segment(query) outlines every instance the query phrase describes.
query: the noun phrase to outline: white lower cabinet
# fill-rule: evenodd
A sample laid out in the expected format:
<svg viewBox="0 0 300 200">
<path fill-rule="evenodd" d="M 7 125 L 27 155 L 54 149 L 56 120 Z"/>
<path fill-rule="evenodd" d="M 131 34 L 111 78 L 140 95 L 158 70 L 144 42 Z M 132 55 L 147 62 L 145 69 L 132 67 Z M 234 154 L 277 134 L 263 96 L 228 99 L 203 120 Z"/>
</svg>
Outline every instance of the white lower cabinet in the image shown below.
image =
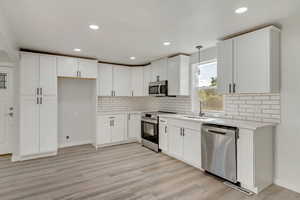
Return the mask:
<svg viewBox="0 0 300 200">
<path fill-rule="evenodd" d="M 125 114 L 119 114 L 117 115 L 104 115 L 98 116 L 97 125 L 97 145 L 103 145 L 113 143 L 118 143 L 124 141 L 126 138 L 126 132 L 127 128 L 126 124 L 127 118 Z"/>
<path fill-rule="evenodd" d="M 184 160 L 188 161 L 187 162 L 192 164 L 198 167 L 201 167 L 201 134 L 199 131 L 195 130 L 188 129 L 184 128 L 183 130 L 184 144 L 183 143 L 184 150 L 183 148 L 184 156 Z"/>
<path fill-rule="evenodd" d="M 238 180 L 241 184 L 241 186 L 253 192 L 258 193 L 273 183 L 273 127 L 263 127 L 255 130 L 239 129 L 239 138 L 237 142 L 237 176 Z"/>
<path fill-rule="evenodd" d="M 194 127 L 195 123 L 191 122 L 189 122 L 194 124 L 190 126 L 189 125 L 189 123 L 178 124 L 178 122 L 176 125 L 172 124 L 168 124 L 168 139 L 169 137 L 168 143 L 169 147 L 168 150 L 168 154 L 174 157 L 194 166 L 198 168 L 201 168 L 201 134 L 200 130 L 201 124 L 197 122 L 197 126 L 199 126 L 199 129 L 193 129 L 187 128 L 185 127 Z"/>
<path fill-rule="evenodd" d="M 141 114 L 137 113 L 128 114 L 128 140 L 136 140 L 140 142 L 141 140 Z"/>
</svg>

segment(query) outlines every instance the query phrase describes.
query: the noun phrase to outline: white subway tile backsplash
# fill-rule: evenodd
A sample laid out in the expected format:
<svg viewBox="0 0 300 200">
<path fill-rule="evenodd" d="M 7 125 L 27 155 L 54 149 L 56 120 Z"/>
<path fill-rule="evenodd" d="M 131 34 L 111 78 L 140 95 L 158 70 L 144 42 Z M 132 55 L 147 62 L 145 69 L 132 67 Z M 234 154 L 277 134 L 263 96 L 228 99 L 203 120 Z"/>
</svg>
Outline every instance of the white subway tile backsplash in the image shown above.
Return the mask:
<svg viewBox="0 0 300 200">
<path fill-rule="evenodd" d="M 239 95 L 224 95 L 225 101 L 224 99 L 225 107 L 225 114 L 227 118 L 236 119 L 238 120 L 243 119 L 247 120 L 265 122 L 280 123 L 280 115 L 281 111 L 280 104 L 280 94 L 241 94 Z M 237 109 L 233 112 L 232 108 Z"/>
<path fill-rule="evenodd" d="M 224 95 L 224 117 L 229 119 L 244 120 L 249 120 L 254 121 L 265 122 L 280 123 L 280 115 L 281 111 L 280 102 L 280 94 L 242 94 L 240 95 Z M 187 114 L 191 113 L 191 101 L 190 97 L 165 97 L 161 98 L 149 97 L 98 97 L 98 112 L 119 111 L 146 110 L 158 110 L 174 112 L 180 113 Z"/>
</svg>

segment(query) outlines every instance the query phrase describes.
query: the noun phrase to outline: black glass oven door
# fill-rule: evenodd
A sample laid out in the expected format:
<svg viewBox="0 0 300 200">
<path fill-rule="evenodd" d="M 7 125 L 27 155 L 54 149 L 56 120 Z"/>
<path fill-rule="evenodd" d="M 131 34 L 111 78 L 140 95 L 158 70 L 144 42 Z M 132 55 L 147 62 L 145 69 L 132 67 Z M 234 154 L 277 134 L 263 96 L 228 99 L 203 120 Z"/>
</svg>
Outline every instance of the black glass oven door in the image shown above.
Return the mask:
<svg viewBox="0 0 300 200">
<path fill-rule="evenodd" d="M 157 86 L 149 86 L 149 92 L 150 96 L 151 94 L 154 95 L 159 93 L 158 88 L 159 90 L 159 86 L 155 85 Z"/>
<path fill-rule="evenodd" d="M 143 121 L 142 122 L 142 138 L 144 139 L 152 142 L 158 144 L 158 124 L 151 123 Z"/>
</svg>

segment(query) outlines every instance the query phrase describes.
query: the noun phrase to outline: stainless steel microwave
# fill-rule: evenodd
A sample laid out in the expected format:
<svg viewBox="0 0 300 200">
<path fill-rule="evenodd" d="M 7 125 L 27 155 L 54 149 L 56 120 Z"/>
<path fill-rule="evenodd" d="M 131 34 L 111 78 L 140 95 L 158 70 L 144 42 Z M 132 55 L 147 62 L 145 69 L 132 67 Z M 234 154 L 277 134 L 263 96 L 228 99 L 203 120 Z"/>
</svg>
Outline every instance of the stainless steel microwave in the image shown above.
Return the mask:
<svg viewBox="0 0 300 200">
<path fill-rule="evenodd" d="M 160 97 L 164 96 L 168 96 L 168 82 L 166 79 L 165 81 L 151 82 L 150 81 L 149 88 L 149 95 L 152 96 L 156 96 Z"/>
</svg>

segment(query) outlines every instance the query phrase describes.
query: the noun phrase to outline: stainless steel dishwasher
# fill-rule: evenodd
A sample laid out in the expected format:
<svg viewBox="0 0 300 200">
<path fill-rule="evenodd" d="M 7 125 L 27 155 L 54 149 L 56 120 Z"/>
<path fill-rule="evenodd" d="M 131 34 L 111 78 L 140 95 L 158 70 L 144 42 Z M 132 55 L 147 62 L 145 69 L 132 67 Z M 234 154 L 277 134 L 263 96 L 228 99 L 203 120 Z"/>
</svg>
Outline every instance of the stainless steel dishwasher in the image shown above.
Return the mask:
<svg viewBox="0 0 300 200">
<path fill-rule="evenodd" d="M 233 127 L 222 126 L 218 125 L 204 124 L 202 127 L 201 141 L 202 167 L 203 169 L 212 174 L 216 175 L 236 184 L 237 182 L 237 145 L 238 129 Z"/>
</svg>

